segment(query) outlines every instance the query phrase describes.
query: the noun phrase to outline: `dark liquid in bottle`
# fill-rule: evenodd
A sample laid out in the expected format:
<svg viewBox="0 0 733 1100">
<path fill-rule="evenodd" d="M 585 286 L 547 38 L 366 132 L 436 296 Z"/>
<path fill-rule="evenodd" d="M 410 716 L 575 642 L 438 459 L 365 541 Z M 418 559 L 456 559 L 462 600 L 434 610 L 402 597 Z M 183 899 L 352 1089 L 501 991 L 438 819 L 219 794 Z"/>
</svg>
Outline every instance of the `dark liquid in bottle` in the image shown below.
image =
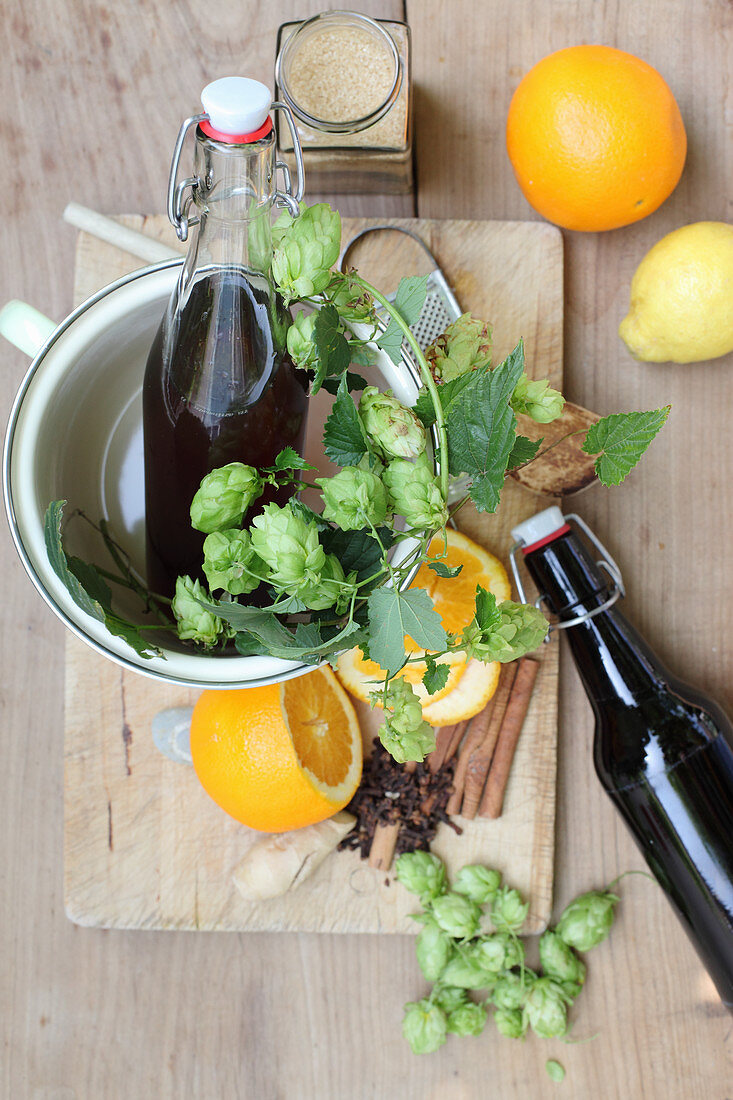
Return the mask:
<svg viewBox="0 0 733 1100">
<path fill-rule="evenodd" d="M 725 733 L 731 734 L 724 714 L 716 715 L 672 693 L 665 698 L 639 700 L 637 711 L 626 712 L 617 730 L 613 711 L 606 711 L 604 722 L 606 729 L 596 745 L 596 767 L 599 777 L 631 830 L 649 866 L 667 894 L 716 985 L 724 1004 L 733 1007 L 733 748 Z M 613 766 L 609 746 L 613 741 L 627 743 L 638 737 L 638 746 L 644 746 L 645 759 L 632 782 L 625 768 Z"/>
<path fill-rule="evenodd" d="M 189 507 L 203 477 L 212 470 L 238 460 L 256 467 L 271 465 L 285 445 L 302 452 L 306 424 L 307 378 L 295 368 L 285 349 L 285 324 L 273 314 L 275 307 L 264 277 L 233 268 L 206 273 L 190 289 L 186 302 L 177 313 L 171 308 L 161 324 L 149 354 L 143 390 L 143 409 L 146 491 L 146 532 L 148 585 L 162 595 L 173 596 L 177 575 L 187 574 L 204 580 L 201 570 L 204 535 L 191 528 Z M 290 492 L 270 490 L 257 500 L 253 514 L 271 500 L 283 505 Z"/>
</svg>

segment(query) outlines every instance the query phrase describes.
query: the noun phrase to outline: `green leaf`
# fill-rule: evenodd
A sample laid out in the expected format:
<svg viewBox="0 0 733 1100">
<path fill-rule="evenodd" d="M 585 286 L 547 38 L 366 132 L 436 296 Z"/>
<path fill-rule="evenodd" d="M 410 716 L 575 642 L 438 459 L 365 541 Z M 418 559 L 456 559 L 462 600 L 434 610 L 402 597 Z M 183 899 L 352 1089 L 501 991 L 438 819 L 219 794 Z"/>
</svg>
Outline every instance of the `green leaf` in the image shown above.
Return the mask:
<svg viewBox="0 0 733 1100">
<path fill-rule="evenodd" d="M 443 663 L 439 664 L 432 655 L 426 655 L 426 670 L 422 681 L 425 688 L 429 695 L 433 695 L 438 691 L 443 689 L 446 685 L 450 670 L 450 665 Z"/>
<path fill-rule="evenodd" d="M 67 565 L 89 597 L 100 605 L 104 610 L 111 611 L 112 597 L 111 591 L 106 581 L 95 566 L 77 557 L 67 556 Z"/>
<path fill-rule="evenodd" d="M 387 327 L 376 340 L 377 346 L 384 350 L 394 364 L 399 365 L 401 361 L 401 348 L 403 337 L 403 332 L 399 325 L 394 318 L 391 318 Z"/>
<path fill-rule="evenodd" d="M 330 528 L 322 535 L 321 542 L 326 553 L 335 554 L 347 576 L 352 572 L 356 572 L 356 578 L 358 582 L 364 581 L 378 571 L 382 562 L 382 549 L 369 530 L 345 531 L 339 528 Z M 379 528 L 378 532 L 385 550 L 391 546 L 393 537 L 388 528 Z"/>
<path fill-rule="evenodd" d="M 439 576 L 443 578 L 453 578 L 459 575 L 463 567 L 462 565 L 452 567 L 448 566 L 442 561 L 438 559 L 428 562 L 428 567 L 434 571 Z"/>
<path fill-rule="evenodd" d="M 619 413 L 602 418 L 588 430 L 582 449 L 586 454 L 599 454 L 595 462 L 595 469 L 600 481 L 606 486 L 619 485 L 642 456 L 667 419 L 671 406 L 668 405 L 656 410 L 643 412 Z"/>
<path fill-rule="evenodd" d="M 360 391 L 366 388 L 369 383 L 360 375 L 347 370 L 345 375 L 347 387 L 349 391 Z M 340 383 L 340 379 L 332 378 L 325 378 L 322 384 L 322 388 L 334 396 L 337 394 Z"/>
<path fill-rule="evenodd" d="M 377 588 L 370 594 L 368 602 L 370 630 L 369 649 L 372 658 L 392 676 L 403 666 L 406 659 L 404 639 L 407 634 L 420 648 L 443 651 L 446 645 L 446 635 L 440 619 L 427 592 L 418 588 L 400 592 L 397 588 Z"/>
<path fill-rule="evenodd" d="M 475 618 L 480 629 L 486 633 L 501 624 L 501 614 L 498 608 L 496 599 L 493 593 L 485 589 L 481 585 L 477 585 L 475 600 Z"/>
<path fill-rule="evenodd" d="M 324 519 L 321 514 L 316 512 L 302 501 L 300 497 L 294 496 L 289 500 L 288 504 L 293 514 L 297 515 L 307 523 L 315 522 L 319 532 L 327 531 L 331 530 L 330 524 Z"/>
<path fill-rule="evenodd" d="M 346 380 L 343 376 L 331 412 L 325 423 L 323 440 L 326 456 L 333 462 L 340 466 L 357 465 L 361 458 L 368 450 L 365 433 L 355 403 L 348 391 Z"/>
<path fill-rule="evenodd" d="M 563 1066 L 557 1061 L 553 1059 L 549 1059 L 546 1063 L 546 1071 L 551 1080 L 558 1083 L 563 1081 L 566 1072 Z"/>
<path fill-rule="evenodd" d="M 321 307 L 313 329 L 313 338 L 317 354 L 317 361 L 315 375 L 311 388 L 312 394 L 316 394 L 327 376 L 341 376 L 349 366 L 351 359 L 350 349 L 336 307 L 329 304 Z"/>
<path fill-rule="evenodd" d="M 145 640 L 137 625 L 121 618 L 112 611 L 112 600 L 110 588 L 95 566 L 74 557 L 67 558 L 62 543 L 61 526 L 65 501 L 61 500 L 49 503 L 44 520 L 44 538 L 50 564 L 78 607 L 105 625 L 112 635 L 122 637 L 138 655 L 145 658 L 160 655 L 160 649 Z"/>
<path fill-rule="evenodd" d="M 537 440 L 533 441 L 522 435 L 517 435 L 515 439 L 507 464 L 507 470 L 513 469 L 526 463 L 535 458 L 544 437 Z"/>
<path fill-rule="evenodd" d="M 448 411 L 455 398 L 468 386 L 475 382 L 476 375 L 480 373 L 486 373 L 485 369 L 477 371 L 472 371 L 436 386 L 444 414 Z M 419 395 L 413 410 L 426 428 L 430 427 L 435 423 L 436 417 L 433 402 L 430 394 L 426 389 L 422 389 Z"/>
<path fill-rule="evenodd" d="M 61 528 L 65 500 L 58 500 L 50 503 L 46 511 L 44 521 L 44 538 L 50 565 L 79 608 L 99 621 L 104 621 L 104 611 L 98 600 L 90 596 L 69 568 L 62 543 Z"/>
<path fill-rule="evenodd" d="M 413 276 L 401 278 L 394 301 L 393 305 L 408 326 L 414 325 L 420 318 L 426 297 L 428 276 Z"/>
<path fill-rule="evenodd" d="M 279 472 L 290 469 L 297 470 L 315 470 L 317 467 L 308 463 L 294 448 L 288 446 L 278 453 L 274 466 L 265 468 L 268 471 Z"/>
<path fill-rule="evenodd" d="M 474 372 L 469 376 L 471 381 L 451 403 L 447 416 L 450 471 L 454 474 L 466 473 L 474 479 L 471 491 L 471 498 L 479 511 L 496 511 L 508 461 L 515 441 L 516 418 L 509 404 L 511 395 L 524 367 L 523 348 L 521 342 L 508 358 L 492 371 Z"/>
</svg>

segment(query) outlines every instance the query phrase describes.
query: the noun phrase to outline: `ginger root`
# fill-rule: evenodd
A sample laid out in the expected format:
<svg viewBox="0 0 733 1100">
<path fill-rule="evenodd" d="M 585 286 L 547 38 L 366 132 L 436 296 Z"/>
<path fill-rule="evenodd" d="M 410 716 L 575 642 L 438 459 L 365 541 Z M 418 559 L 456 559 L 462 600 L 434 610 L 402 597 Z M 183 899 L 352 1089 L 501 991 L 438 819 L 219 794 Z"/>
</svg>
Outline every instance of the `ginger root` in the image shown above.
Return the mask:
<svg viewBox="0 0 733 1100">
<path fill-rule="evenodd" d="M 321 822 L 288 832 L 268 835 L 255 842 L 233 873 L 234 886 L 247 901 L 264 900 L 280 896 L 297 886 L 312 874 L 339 842 L 354 826 L 356 817 L 340 810 L 332 817 Z"/>
</svg>

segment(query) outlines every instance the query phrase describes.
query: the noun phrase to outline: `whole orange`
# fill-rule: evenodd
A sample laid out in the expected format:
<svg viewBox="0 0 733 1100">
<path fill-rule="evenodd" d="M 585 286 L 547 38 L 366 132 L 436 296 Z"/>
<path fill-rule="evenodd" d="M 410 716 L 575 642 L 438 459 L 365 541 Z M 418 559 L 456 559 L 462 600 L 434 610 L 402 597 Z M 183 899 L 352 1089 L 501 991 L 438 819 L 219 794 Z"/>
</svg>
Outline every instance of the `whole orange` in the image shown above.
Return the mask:
<svg viewBox="0 0 733 1100">
<path fill-rule="evenodd" d="M 673 94 L 662 76 L 649 64 L 622 50 L 600 45 L 584 45 L 562 49 L 542 59 L 524 77 L 512 97 L 507 120 L 507 149 L 517 180 L 528 202 L 547 219 L 565 228 L 584 231 L 608 230 L 631 224 L 656 210 L 673 191 L 683 170 L 687 145 L 684 123 Z"/>
<path fill-rule="evenodd" d="M 201 784 L 214 801 L 235 819 L 259 831 L 276 832 L 296 829 L 328 818 L 350 801 L 359 782 L 362 766 L 362 741 L 354 709 L 332 671 L 324 666 L 309 674 L 283 683 L 245 689 L 203 691 L 192 714 L 190 743 L 194 767 Z"/>
</svg>

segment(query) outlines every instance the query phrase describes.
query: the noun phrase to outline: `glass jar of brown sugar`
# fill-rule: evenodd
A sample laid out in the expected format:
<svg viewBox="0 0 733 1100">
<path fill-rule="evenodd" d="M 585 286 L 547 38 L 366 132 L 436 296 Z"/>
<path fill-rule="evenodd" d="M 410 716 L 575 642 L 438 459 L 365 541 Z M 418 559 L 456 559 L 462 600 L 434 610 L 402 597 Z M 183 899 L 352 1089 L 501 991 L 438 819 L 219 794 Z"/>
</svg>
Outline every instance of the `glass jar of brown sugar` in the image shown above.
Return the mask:
<svg viewBox="0 0 733 1100">
<path fill-rule="evenodd" d="M 407 193 L 413 184 L 410 30 L 406 23 L 387 20 L 375 20 L 354 11 L 328 11 L 303 22 L 288 22 L 279 27 L 275 69 L 276 97 L 283 100 L 293 112 L 302 146 L 309 191 Z M 295 165 L 292 139 L 286 127 L 280 126 L 278 118 L 278 147 L 282 158 L 292 171 Z"/>
</svg>

